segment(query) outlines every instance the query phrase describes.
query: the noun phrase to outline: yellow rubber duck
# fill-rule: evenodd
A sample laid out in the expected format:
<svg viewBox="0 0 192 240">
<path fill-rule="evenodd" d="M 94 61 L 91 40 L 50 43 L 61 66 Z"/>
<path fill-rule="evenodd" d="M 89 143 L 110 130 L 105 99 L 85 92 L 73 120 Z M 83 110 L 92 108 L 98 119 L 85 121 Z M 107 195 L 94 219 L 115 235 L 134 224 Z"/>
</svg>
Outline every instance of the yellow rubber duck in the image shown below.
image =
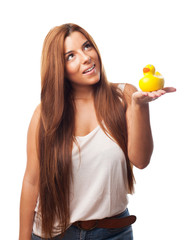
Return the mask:
<svg viewBox="0 0 192 240">
<path fill-rule="evenodd" d="M 148 65 L 147 64 L 143 70 L 144 76 L 144 77 L 140 79 L 139 84 L 140 89 L 145 92 L 149 92 L 156 91 L 163 88 L 164 86 L 164 79 L 162 75 L 158 72 L 155 72 L 155 67 L 153 65 L 149 64 Z"/>
</svg>

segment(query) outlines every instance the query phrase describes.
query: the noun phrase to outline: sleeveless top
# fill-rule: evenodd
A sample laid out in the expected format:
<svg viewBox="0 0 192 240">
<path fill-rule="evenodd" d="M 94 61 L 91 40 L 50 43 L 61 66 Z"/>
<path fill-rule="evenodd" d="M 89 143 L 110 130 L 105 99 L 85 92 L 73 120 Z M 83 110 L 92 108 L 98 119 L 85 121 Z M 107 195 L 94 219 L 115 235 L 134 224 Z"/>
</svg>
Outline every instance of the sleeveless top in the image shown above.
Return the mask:
<svg viewBox="0 0 192 240">
<path fill-rule="evenodd" d="M 100 219 L 116 215 L 122 212 L 126 209 L 128 202 L 128 189 L 127 174 L 126 159 L 124 153 L 117 143 L 110 137 L 106 135 L 100 126 L 98 125 L 95 129 L 85 136 L 77 136 L 76 139 L 80 148 L 74 143 L 72 153 L 73 181 L 71 188 L 70 199 L 70 224 L 79 220 L 83 220 Z M 39 213 L 37 213 L 38 208 L 38 204 L 37 202 L 33 227 L 34 234 L 43 237 L 41 230 L 41 218 Z M 57 229 L 58 223 L 56 220 L 54 230 L 54 235 L 61 234 Z M 123 91 L 124 84 L 119 86 Z"/>
</svg>

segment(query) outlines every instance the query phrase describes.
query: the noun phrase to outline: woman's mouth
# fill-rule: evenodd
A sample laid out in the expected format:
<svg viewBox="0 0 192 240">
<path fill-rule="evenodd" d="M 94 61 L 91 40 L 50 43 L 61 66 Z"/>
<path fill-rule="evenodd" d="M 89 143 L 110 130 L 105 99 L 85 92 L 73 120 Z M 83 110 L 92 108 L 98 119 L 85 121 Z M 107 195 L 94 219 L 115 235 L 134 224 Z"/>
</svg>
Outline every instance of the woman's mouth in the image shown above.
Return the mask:
<svg viewBox="0 0 192 240">
<path fill-rule="evenodd" d="M 96 65 L 94 63 L 93 66 L 84 71 L 83 74 L 90 74 L 94 72 L 95 68 Z"/>
</svg>

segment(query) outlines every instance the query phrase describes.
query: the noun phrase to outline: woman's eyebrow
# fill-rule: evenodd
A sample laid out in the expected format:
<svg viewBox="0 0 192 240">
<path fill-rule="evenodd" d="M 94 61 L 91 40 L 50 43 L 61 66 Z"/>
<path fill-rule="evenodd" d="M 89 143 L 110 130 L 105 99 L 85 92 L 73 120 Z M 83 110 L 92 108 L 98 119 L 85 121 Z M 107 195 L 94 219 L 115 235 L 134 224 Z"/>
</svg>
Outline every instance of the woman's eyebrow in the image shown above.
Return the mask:
<svg viewBox="0 0 192 240">
<path fill-rule="evenodd" d="M 74 51 L 69 51 L 65 53 L 63 54 L 66 55 L 72 53 Z"/>
<path fill-rule="evenodd" d="M 83 47 L 88 43 L 89 43 L 88 39 L 87 41 L 83 43 L 82 47 Z"/>
</svg>

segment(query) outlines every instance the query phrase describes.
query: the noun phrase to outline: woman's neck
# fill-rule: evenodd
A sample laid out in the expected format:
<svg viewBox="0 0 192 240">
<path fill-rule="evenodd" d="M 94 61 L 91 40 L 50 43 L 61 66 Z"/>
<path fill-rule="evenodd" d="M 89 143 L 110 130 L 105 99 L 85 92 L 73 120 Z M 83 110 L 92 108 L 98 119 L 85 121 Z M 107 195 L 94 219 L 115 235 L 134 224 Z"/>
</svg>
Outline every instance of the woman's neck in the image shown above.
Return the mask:
<svg viewBox="0 0 192 240">
<path fill-rule="evenodd" d="M 93 87 L 91 86 L 77 86 L 79 87 L 75 87 L 74 90 L 74 99 L 76 100 L 80 99 L 85 100 L 89 100 L 93 99 Z"/>
</svg>

